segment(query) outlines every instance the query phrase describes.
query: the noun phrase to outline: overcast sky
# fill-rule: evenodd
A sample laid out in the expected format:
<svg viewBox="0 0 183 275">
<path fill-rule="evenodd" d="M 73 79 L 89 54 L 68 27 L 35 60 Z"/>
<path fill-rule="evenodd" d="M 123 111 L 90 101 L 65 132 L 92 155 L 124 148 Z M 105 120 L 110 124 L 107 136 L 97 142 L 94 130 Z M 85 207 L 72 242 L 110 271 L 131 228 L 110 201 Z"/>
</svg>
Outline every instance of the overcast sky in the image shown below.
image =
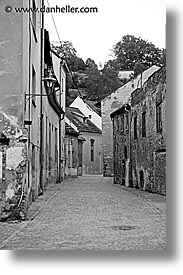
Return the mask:
<svg viewBox="0 0 183 275">
<path fill-rule="evenodd" d="M 60 7 L 67 5 L 75 7 L 98 7 L 98 13 L 89 13 L 85 14 L 77 13 L 52 13 L 58 30 L 61 41 L 69 41 L 73 43 L 73 45 L 77 51 L 77 55 L 85 60 L 89 57 L 95 60 L 98 65 L 100 62 L 104 63 L 110 59 L 110 50 L 114 44 L 121 40 L 123 36 L 128 34 L 145 39 L 153 43 L 156 47 L 165 48 L 165 35 L 166 13 L 166 8 L 165 1 L 157 0 L 95 0 L 48 0 L 51 7 L 55 7 L 56 4 Z M 45 13 L 45 27 L 50 31 L 50 41 L 58 41 L 58 37 L 52 20 L 51 14 Z M 47 0 L 45 0 L 45 4 L 47 7 Z"/>
</svg>

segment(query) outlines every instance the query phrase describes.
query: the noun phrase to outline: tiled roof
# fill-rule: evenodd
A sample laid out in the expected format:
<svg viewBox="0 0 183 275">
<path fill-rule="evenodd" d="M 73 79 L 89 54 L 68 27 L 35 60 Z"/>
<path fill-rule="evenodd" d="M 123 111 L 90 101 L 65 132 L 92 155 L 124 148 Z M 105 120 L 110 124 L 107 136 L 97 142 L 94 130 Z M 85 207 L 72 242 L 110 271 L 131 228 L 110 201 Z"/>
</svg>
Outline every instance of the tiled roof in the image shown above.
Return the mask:
<svg viewBox="0 0 183 275">
<path fill-rule="evenodd" d="M 88 132 L 97 133 L 101 133 L 101 130 L 88 119 L 86 119 L 86 122 L 82 122 L 78 117 L 85 118 L 87 117 L 77 108 L 70 107 L 66 107 L 66 115 L 71 122 L 77 127 L 80 132 Z"/>
<path fill-rule="evenodd" d="M 66 134 L 68 134 L 69 136 L 69 134 L 78 136 L 80 134 L 72 128 L 66 121 L 65 123 L 65 128 Z"/>
<path fill-rule="evenodd" d="M 100 116 L 101 116 L 101 115 L 98 109 L 95 105 L 96 102 L 91 101 L 87 100 L 84 100 L 85 103 L 95 112 Z"/>
</svg>

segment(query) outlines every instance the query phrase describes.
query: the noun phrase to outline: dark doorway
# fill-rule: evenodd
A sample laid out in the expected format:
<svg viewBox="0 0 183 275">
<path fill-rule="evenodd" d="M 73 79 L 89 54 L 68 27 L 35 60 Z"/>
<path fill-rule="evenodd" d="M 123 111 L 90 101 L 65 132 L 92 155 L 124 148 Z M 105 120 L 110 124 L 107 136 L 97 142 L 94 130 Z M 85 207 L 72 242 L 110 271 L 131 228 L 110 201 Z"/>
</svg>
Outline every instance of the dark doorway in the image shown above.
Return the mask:
<svg viewBox="0 0 183 275">
<path fill-rule="evenodd" d="M 141 169 L 139 173 L 140 183 L 140 188 L 143 189 L 144 185 L 144 173 Z"/>
<path fill-rule="evenodd" d="M 126 163 L 124 159 L 122 161 L 122 180 L 121 184 L 124 185 L 125 185 L 125 181 L 126 171 L 125 167 L 126 169 L 125 164 Z"/>
</svg>

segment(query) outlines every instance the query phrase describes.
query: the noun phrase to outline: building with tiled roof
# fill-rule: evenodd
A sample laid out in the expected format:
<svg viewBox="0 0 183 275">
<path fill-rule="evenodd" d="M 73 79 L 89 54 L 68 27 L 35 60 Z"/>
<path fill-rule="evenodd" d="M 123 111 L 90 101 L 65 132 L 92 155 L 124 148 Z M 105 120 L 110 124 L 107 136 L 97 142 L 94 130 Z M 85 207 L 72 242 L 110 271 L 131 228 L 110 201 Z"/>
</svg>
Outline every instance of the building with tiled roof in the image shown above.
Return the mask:
<svg viewBox="0 0 183 275">
<path fill-rule="evenodd" d="M 79 95 L 72 103 L 70 106 L 71 107 L 78 108 L 85 116 L 90 117 L 90 121 L 94 124 L 101 130 L 102 130 L 102 119 L 100 115 L 99 114 L 98 110 L 94 104 L 90 101 L 86 100 L 83 100 Z"/>
<path fill-rule="evenodd" d="M 79 153 L 80 159 L 78 159 L 78 165 L 81 167 L 78 167 L 78 175 L 87 174 L 101 174 L 102 172 L 102 133 L 100 129 L 90 120 L 90 117 L 88 117 L 82 113 L 79 109 L 80 108 L 71 107 L 67 107 L 66 110 L 66 132 L 70 131 L 70 133 L 74 131 L 78 131 L 79 133 L 78 140 L 82 140 L 82 146 L 80 146 L 78 153 Z M 70 128 L 72 128 L 75 127 L 75 130 Z M 69 149 L 69 152 L 71 152 L 71 149 Z"/>
<path fill-rule="evenodd" d="M 79 131 L 86 132 L 91 132 L 100 133 L 101 135 L 101 130 L 93 123 L 92 122 L 89 118 L 90 117 L 85 116 L 78 108 L 68 107 L 66 107 L 66 113 L 68 118 L 77 126 Z"/>
</svg>

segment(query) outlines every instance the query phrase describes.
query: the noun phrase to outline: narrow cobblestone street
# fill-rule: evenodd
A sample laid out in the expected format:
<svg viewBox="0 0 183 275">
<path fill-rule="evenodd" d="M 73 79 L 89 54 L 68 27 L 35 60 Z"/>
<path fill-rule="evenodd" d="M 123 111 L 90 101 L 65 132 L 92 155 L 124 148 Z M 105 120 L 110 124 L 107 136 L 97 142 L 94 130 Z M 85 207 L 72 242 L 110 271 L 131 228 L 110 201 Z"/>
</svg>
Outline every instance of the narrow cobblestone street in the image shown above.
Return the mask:
<svg viewBox="0 0 183 275">
<path fill-rule="evenodd" d="M 104 178 L 101 176 L 84 176 L 75 179 L 71 179 L 48 188 L 43 196 L 39 197 L 32 205 L 29 210 L 29 220 L 19 223 L 0 223 L 0 249 L 23 249 L 46 250 L 94 249 L 101 250 L 166 250 L 166 197 L 122 186 L 112 184 L 112 178 Z"/>
</svg>

